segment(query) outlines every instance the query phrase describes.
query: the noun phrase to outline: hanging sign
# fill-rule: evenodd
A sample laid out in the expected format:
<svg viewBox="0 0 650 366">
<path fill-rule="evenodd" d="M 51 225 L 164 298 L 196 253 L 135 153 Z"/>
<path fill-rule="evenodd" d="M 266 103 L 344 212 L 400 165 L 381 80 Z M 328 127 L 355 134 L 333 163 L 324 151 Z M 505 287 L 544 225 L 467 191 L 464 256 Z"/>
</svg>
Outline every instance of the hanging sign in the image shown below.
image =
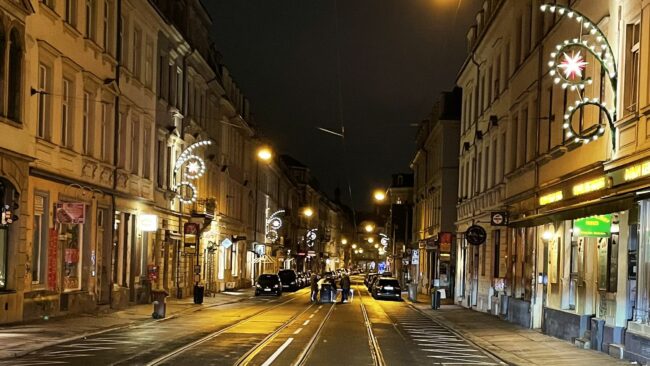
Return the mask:
<svg viewBox="0 0 650 366">
<path fill-rule="evenodd" d="M 233 242 L 230 239 L 226 238 L 219 244 L 224 248 L 226 249 L 232 246 Z"/>
<path fill-rule="evenodd" d="M 573 225 L 574 234 L 579 237 L 609 237 L 611 234 L 611 213 L 606 215 L 600 215 L 574 220 L 574 227 Z"/>
<path fill-rule="evenodd" d="M 158 228 L 158 217 L 157 215 L 147 214 L 141 214 L 143 215 L 139 215 L 138 220 L 139 227 L 141 231 L 146 232 L 155 232 Z"/>
<path fill-rule="evenodd" d="M 55 204 L 55 216 L 57 223 L 66 224 L 84 224 L 85 220 L 85 203 L 62 203 L 60 202 Z"/>
<path fill-rule="evenodd" d="M 487 234 L 485 229 L 478 225 L 471 225 L 465 233 L 465 237 L 469 244 L 474 245 L 480 245 L 486 242 Z"/>
<path fill-rule="evenodd" d="M 193 223 L 189 222 L 184 224 L 184 234 L 187 235 L 196 235 L 199 233 L 200 227 L 198 223 Z"/>
<path fill-rule="evenodd" d="M 491 225 L 494 226 L 503 226 L 507 225 L 507 213 L 505 212 L 491 212 Z"/>
</svg>

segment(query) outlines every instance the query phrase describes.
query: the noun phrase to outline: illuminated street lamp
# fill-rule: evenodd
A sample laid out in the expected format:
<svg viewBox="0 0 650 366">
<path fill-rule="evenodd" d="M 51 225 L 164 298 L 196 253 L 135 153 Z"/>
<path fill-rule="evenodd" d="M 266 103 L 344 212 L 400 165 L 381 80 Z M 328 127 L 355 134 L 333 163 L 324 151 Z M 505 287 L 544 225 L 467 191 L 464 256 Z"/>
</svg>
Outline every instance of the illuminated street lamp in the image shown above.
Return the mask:
<svg viewBox="0 0 650 366">
<path fill-rule="evenodd" d="M 346 245 L 348 243 L 347 239 L 343 238 L 341 241 L 342 246 L 343 245 Z"/>
<path fill-rule="evenodd" d="M 372 224 L 369 224 L 365 225 L 365 231 L 369 233 L 373 231 L 374 230 L 374 226 Z"/>
<path fill-rule="evenodd" d="M 268 147 L 260 147 L 257 151 L 257 157 L 261 160 L 266 162 L 270 161 L 273 156 L 273 154 L 272 150 Z"/>
<path fill-rule="evenodd" d="M 375 190 L 373 194 L 373 198 L 374 198 L 376 202 L 382 202 L 386 199 L 386 195 L 383 191 L 379 190 Z"/>
<path fill-rule="evenodd" d="M 358 250 L 360 254 L 363 253 L 363 249 L 361 248 L 359 249 Z"/>
<path fill-rule="evenodd" d="M 357 244 L 352 244 L 352 249 L 356 249 L 357 248 Z"/>
<path fill-rule="evenodd" d="M 377 242 L 374 246 L 375 248 L 379 248 L 379 244 Z"/>
<path fill-rule="evenodd" d="M 309 218 L 313 216 L 314 213 L 312 209 L 313 208 L 307 207 L 305 208 L 304 208 L 302 213 L 303 213 L 304 216 Z"/>
<path fill-rule="evenodd" d="M 367 240 L 369 244 L 370 243 L 372 244 L 374 242 L 374 238 L 373 237 L 369 237 Z"/>
</svg>

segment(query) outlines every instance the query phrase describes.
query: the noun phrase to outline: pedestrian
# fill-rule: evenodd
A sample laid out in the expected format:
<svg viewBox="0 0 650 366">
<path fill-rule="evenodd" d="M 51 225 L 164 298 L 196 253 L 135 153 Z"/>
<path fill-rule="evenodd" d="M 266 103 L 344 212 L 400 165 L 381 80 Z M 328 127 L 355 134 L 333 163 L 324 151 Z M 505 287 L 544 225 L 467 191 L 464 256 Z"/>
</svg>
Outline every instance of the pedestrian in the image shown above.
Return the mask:
<svg viewBox="0 0 650 366">
<path fill-rule="evenodd" d="M 334 304 L 336 302 L 337 292 L 336 280 L 333 277 L 329 279 L 329 282 L 331 286 L 331 291 L 332 295 L 331 300 Z"/>
<path fill-rule="evenodd" d="M 346 303 L 347 301 L 350 290 L 350 286 L 351 284 L 349 276 L 346 274 L 344 274 L 343 277 L 340 282 L 342 290 L 342 303 Z"/>
<path fill-rule="evenodd" d="M 318 299 L 318 292 L 319 288 L 318 277 L 317 275 L 312 275 L 311 280 L 311 301 L 315 303 Z"/>
</svg>

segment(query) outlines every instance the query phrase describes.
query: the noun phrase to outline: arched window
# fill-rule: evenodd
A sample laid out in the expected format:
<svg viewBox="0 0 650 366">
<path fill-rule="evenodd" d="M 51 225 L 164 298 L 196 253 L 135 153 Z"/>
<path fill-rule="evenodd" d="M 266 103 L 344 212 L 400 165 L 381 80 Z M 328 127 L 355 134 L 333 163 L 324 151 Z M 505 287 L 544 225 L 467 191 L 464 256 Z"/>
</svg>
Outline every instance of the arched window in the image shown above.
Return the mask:
<svg viewBox="0 0 650 366">
<path fill-rule="evenodd" d="M 21 102 L 21 88 L 22 64 L 23 52 L 19 32 L 15 29 L 13 29 L 10 34 L 9 62 L 8 85 L 8 97 L 7 114 L 8 118 L 14 121 L 20 122 L 21 116 L 20 110 Z"/>
</svg>

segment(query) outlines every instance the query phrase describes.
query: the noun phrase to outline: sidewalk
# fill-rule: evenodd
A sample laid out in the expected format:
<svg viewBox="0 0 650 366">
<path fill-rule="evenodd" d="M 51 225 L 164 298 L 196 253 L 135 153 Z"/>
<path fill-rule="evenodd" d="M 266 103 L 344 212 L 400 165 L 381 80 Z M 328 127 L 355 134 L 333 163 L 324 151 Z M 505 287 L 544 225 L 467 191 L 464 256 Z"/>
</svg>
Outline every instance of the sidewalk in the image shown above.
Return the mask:
<svg viewBox="0 0 650 366">
<path fill-rule="evenodd" d="M 163 321 L 196 311 L 204 308 L 242 301 L 253 296 L 253 289 L 242 290 L 219 293 L 212 297 L 205 297 L 202 305 L 193 304 L 193 298 L 176 299 L 171 297 L 167 298 L 166 318 L 157 320 L 152 319 L 153 304 L 134 305 L 124 310 L 92 314 L 79 314 L 30 322 L 21 324 L 0 327 L 0 359 L 16 357 L 50 346 L 108 331 L 151 322 Z"/>
<path fill-rule="evenodd" d="M 457 332 L 462 336 L 506 362 L 515 365 L 551 365 L 555 366 L 564 365 L 587 365 L 591 366 L 606 365 L 629 365 L 630 361 L 618 360 L 598 351 L 579 349 L 570 343 L 560 339 L 545 335 L 538 331 L 521 327 L 488 314 L 472 310 L 456 305 L 443 305 L 439 310 L 432 310 L 430 306 L 430 297 L 426 295 L 420 295 L 417 302 L 411 304 L 433 319 Z"/>
</svg>

